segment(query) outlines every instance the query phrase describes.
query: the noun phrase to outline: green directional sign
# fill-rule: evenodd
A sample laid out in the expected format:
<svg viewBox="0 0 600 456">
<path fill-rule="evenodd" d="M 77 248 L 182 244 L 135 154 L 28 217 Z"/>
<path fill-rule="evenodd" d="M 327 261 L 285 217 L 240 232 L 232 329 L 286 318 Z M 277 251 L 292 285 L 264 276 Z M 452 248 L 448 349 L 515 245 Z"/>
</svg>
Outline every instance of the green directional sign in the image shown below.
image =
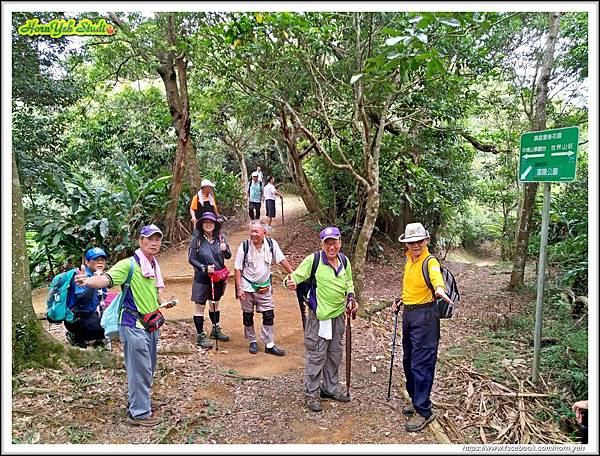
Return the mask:
<svg viewBox="0 0 600 456">
<path fill-rule="evenodd" d="M 568 127 L 548 130 L 522 133 L 520 143 L 519 181 L 526 182 L 567 182 L 575 180 L 577 152 L 579 139 L 579 127 Z"/>
</svg>

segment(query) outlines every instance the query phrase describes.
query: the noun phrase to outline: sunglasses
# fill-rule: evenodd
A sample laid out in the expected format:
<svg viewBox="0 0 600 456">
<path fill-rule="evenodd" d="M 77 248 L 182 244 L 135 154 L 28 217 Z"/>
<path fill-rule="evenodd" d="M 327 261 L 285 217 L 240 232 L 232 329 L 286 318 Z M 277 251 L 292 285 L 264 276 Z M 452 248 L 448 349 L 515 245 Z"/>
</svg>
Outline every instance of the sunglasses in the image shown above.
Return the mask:
<svg viewBox="0 0 600 456">
<path fill-rule="evenodd" d="M 414 241 L 405 243 L 408 245 L 415 245 L 420 244 L 424 241 L 422 240 L 418 240 L 420 241 Z"/>
</svg>

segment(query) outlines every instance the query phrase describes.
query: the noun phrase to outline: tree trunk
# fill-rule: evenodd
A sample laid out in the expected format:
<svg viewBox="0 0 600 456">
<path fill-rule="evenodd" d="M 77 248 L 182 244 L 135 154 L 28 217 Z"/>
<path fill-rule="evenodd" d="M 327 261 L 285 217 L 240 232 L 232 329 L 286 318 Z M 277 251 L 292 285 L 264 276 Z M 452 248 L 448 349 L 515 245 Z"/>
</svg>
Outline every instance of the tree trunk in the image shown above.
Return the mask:
<svg viewBox="0 0 600 456">
<path fill-rule="evenodd" d="M 27 325 L 37 320 L 32 306 L 30 277 L 28 257 L 26 249 L 25 236 L 25 224 L 20 183 L 14 153 L 12 155 L 12 323 L 13 345 L 15 342 L 15 332 L 19 325 L 23 324 Z"/>
<path fill-rule="evenodd" d="M 356 246 L 355 253 L 353 260 L 353 273 L 357 296 L 364 302 L 363 289 L 365 282 L 364 272 L 368 247 L 377 218 L 380 202 L 380 198 L 378 190 L 378 179 L 375 184 L 370 186 L 367 192 L 367 198 L 364 217 L 362 227 L 359 234 Z"/>
<path fill-rule="evenodd" d="M 288 144 L 289 160 L 289 167 L 292 171 L 291 176 L 299 191 L 305 205 L 309 213 L 318 214 L 322 212 L 322 206 L 317 196 L 309 182 L 303 169 L 301 163 L 301 161 L 297 153 L 297 148 L 293 145 Z"/>
<path fill-rule="evenodd" d="M 187 143 L 187 147 L 185 161 L 185 168 L 187 171 L 186 175 L 190 193 L 192 195 L 199 191 L 201 179 L 196 155 L 196 150 L 191 139 L 191 134 L 190 138 Z M 190 129 L 191 131 L 191 124 Z"/>
<path fill-rule="evenodd" d="M 165 237 L 170 240 L 173 236 L 177 215 L 177 208 L 185 171 L 186 160 L 191 154 L 190 128 L 191 124 L 189 108 L 189 99 L 187 85 L 187 62 L 183 53 L 175 57 L 176 72 L 172 65 L 172 51 L 169 51 L 169 60 L 159 67 L 159 72 L 165 83 L 167 94 L 167 100 L 171 100 L 169 104 L 174 123 L 178 139 L 176 153 L 173 169 L 172 182 L 170 190 L 170 196 L 165 215 Z M 176 40 L 172 14 L 168 18 L 167 34 L 170 44 L 176 47 Z M 190 181 L 190 191 L 194 191 L 194 183 Z M 196 162 L 194 153 L 193 164 Z M 165 72 L 165 77 L 161 74 Z"/>
<path fill-rule="evenodd" d="M 322 212 L 322 206 L 316 194 L 309 183 L 301 165 L 300 155 L 297 148 L 297 142 L 296 127 L 289 127 L 283 106 L 279 114 L 281 132 L 285 143 L 288 157 L 287 166 L 290 176 L 296 185 L 306 207 L 309 213 L 318 214 Z"/>
<path fill-rule="evenodd" d="M 528 247 L 533 210 L 535 206 L 535 199 L 538 187 L 538 183 L 527 183 L 525 187 L 523 195 L 523 202 L 519 218 L 519 224 L 517 234 L 517 238 L 513 268 L 509 284 L 509 288 L 513 289 L 524 286 L 524 272 L 527 259 Z M 548 85 L 554 63 L 554 53 L 558 35 L 560 13 L 550 13 L 549 18 L 549 31 L 543 58 L 539 85 L 537 86 L 534 121 L 532 127 L 532 131 L 539 131 L 546 129 L 546 107 L 548 96 Z"/>
<path fill-rule="evenodd" d="M 248 171 L 247 166 L 244 155 L 242 151 L 239 147 L 231 147 L 240 165 L 243 189 L 243 193 L 245 205 L 244 210 L 244 217 L 245 221 L 247 216 L 249 207 L 248 206 L 249 202 L 247 192 L 248 187 L 249 183 L 248 178 Z"/>
</svg>

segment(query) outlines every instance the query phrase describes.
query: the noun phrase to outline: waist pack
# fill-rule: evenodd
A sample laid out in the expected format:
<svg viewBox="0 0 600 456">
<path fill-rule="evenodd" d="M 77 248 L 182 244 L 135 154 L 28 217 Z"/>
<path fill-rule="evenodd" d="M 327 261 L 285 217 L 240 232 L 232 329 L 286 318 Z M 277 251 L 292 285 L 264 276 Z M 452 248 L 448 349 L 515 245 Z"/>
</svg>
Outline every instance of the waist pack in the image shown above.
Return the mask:
<svg viewBox="0 0 600 456">
<path fill-rule="evenodd" d="M 257 284 L 251 281 L 251 285 L 255 292 L 259 293 L 260 294 L 264 294 L 268 292 L 270 290 L 271 286 L 271 280 L 270 277 L 267 281 L 261 284 Z"/>
<path fill-rule="evenodd" d="M 165 323 L 165 319 L 159 309 L 152 312 L 146 314 L 142 314 L 138 311 L 133 309 L 125 308 L 124 311 L 134 316 L 142 325 L 146 331 L 152 332 L 158 329 Z"/>
<path fill-rule="evenodd" d="M 230 272 L 227 267 L 223 267 L 225 268 L 219 270 L 215 270 L 212 274 L 209 274 L 212 282 L 219 282 L 227 280 L 230 274 Z"/>
</svg>

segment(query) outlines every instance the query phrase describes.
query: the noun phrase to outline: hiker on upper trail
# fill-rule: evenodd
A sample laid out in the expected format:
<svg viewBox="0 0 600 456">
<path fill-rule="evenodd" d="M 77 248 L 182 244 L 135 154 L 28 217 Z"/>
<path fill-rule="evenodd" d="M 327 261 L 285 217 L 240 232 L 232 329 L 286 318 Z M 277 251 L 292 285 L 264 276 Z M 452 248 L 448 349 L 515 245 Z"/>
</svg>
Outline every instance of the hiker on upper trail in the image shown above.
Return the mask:
<svg viewBox="0 0 600 456">
<path fill-rule="evenodd" d="M 252 179 L 248 186 L 248 190 L 247 192 L 249 204 L 249 216 L 251 220 L 259 219 L 260 217 L 261 203 L 264 198 L 263 191 L 263 186 L 262 181 L 259 181 L 259 175 L 256 171 L 252 173 Z"/>
<path fill-rule="evenodd" d="M 82 348 L 87 347 L 87 343 L 91 341 L 100 341 L 104 339 L 104 331 L 100 324 L 100 313 L 101 309 L 99 309 L 100 298 L 104 298 L 107 294 L 107 290 L 105 287 L 97 290 L 93 288 L 75 284 L 74 291 L 74 302 L 70 303 L 69 307 L 73 313 L 75 318 L 73 322 L 64 321 L 65 328 L 67 329 L 66 337 L 70 344 Z M 98 247 L 94 247 L 87 251 L 85 257 L 85 268 L 79 272 L 89 277 L 102 274 L 106 266 L 107 255 L 104 250 Z"/>
<path fill-rule="evenodd" d="M 264 189 L 264 196 L 266 208 L 267 222 L 267 231 L 271 231 L 274 229 L 271 227 L 272 221 L 276 215 L 276 203 L 275 205 L 276 196 L 279 196 L 283 201 L 283 195 L 277 191 L 274 185 L 274 176 L 269 176 L 267 180 L 268 182 Z"/>
<path fill-rule="evenodd" d="M 211 212 L 215 214 L 218 219 L 220 216 L 217 205 L 214 190 L 215 184 L 207 179 L 202 179 L 200 186 L 200 190 L 193 197 L 190 206 L 190 212 L 192 224 L 195 228 L 197 220 L 199 220 L 202 214 L 206 212 Z"/>
<path fill-rule="evenodd" d="M 140 230 L 139 247 L 132 257 L 119 261 L 104 275 L 89 277 L 78 274 L 75 279 L 78 285 L 96 288 L 109 287 L 126 283 L 131 267 L 134 267 L 129 290 L 125 298 L 119 329 L 119 336 L 122 342 L 128 381 L 128 423 L 153 428 L 161 422 L 152 412 L 150 395 L 154 372 L 156 368 L 157 348 L 160 332 L 158 328 L 165 322 L 159 310 L 159 304 L 166 301 L 162 296 L 164 284 L 156 256 L 159 252 L 163 235 L 160 229 L 155 225 L 147 225 Z"/>
<path fill-rule="evenodd" d="M 406 388 L 412 403 L 403 407 L 402 414 L 411 418 L 404 426 L 405 430 L 411 432 L 420 431 L 435 418 L 430 397 L 435 371 L 440 334 L 440 324 L 439 313 L 436 301 L 432 301 L 432 293 L 425 280 L 422 269 L 424 260 L 430 255 L 427 247 L 430 236 L 421 223 L 411 223 L 406 225 L 405 232 L 399 237 L 399 241 L 406 244 L 408 248 L 403 280 L 402 298 L 395 301 L 392 305 L 393 311 L 398 311 L 400 306 L 404 306 L 402 318 L 403 367 L 406 379 Z M 451 302 L 447 295 L 438 260 L 432 257 L 428 264 L 429 277 L 435 290 L 435 295 Z"/>
<path fill-rule="evenodd" d="M 311 411 L 317 412 L 321 411 L 320 398 L 343 402 L 347 402 L 351 399 L 339 390 L 339 368 L 342 358 L 342 339 L 344 335 L 346 312 L 354 317 L 359 309 L 355 299 L 352 272 L 350 262 L 340 251 L 342 243 L 340 230 L 336 227 L 328 227 L 320 232 L 321 250 L 306 257 L 298 267 L 283 283 L 289 288 L 294 290 L 297 285 L 309 279 L 314 270 L 315 285 L 310 287 L 309 302 L 304 337 L 304 342 L 306 351 L 305 360 L 304 394 L 306 404 Z M 313 268 L 315 259 L 318 264 L 315 271 Z"/>
<path fill-rule="evenodd" d="M 258 351 L 256 334 L 254 328 L 254 311 L 262 313 L 262 327 L 261 338 L 265 343 L 265 353 L 281 356 L 285 356 L 285 351 L 276 347 L 274 339 L 274 307 L 272 293 L 271 266 L 273 262 L 281 264 L 285 271 L 289 274 L 292 270 L 276 241 L 265 236 L 266 229 L 264 224 L 258 220 L 254 220 L 249 223 L 249 240 L 244 240 L 240 245 L 237 251 L 235 263 L 236 293 L 241 305 L 243 316 L 244 333 L 246 338 L 250 343 L 249 352 L 255 355 Z"/>
<path fill-rule="evenodd" d="M 220 234 L 221 226 L 214 214 L 206 211 L 196 223 L 196 233 L 192 238 L 189 249 L 188 261 L 194 268 L 194 277 L 191 298 L 194 303 L 194 311 L 193 318 L 197 333 L 196 344 L 202 348 L 210 349 L 212 346 L 203 328 L 204 320 L 204 311 L 207 300 L 209 303 L 209 317 L 213 325 L 210 337 L 222 341 L 229 341 L 229 337 L 221 332 L 219 302 L 225 291 L 227 278 L 230 274 L 225 265 L 225 259 L 231 258 L 232 254 L 226 239 Z"/>
<path fill-rule="evenodd" d="M 259 183 L 264 184 L 263 172 L 262 171 L 260 166 L 258 164 L 257 167 L 255 171 L 257 173 L 258 177 L 258 179 Z"/>
</svg>

